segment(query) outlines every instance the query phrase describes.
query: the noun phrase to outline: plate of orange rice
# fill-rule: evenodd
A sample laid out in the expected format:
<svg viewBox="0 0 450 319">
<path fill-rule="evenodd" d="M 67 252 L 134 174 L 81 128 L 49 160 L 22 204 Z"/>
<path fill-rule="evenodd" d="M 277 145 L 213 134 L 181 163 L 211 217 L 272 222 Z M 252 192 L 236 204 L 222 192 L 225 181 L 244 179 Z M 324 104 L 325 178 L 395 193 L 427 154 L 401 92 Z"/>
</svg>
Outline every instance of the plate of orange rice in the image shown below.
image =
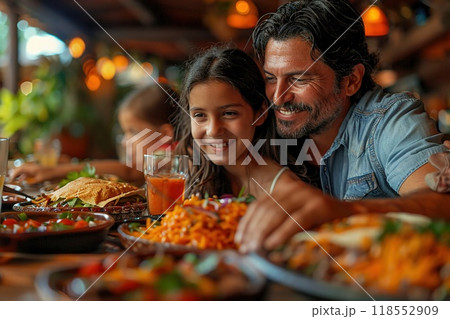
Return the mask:
<svg viewBox="0 0 450 319">
<path fill-rule="evenodd" d="M 237 249 L 234 238 L 239 221 L 246 212 L 249 199 L 244 197 L 234 198 L 211 198 L 201 199 L 196 196 L 192 196 L 181 205 L 177 205 L 163 216 L 154 219 L 148 218 L 145 223 L 127 223 L 119 226 L 118 231 L 122 244 L 137 253 L 170 252 L 176 252 L 183 253 L 192 251 Z"/>
</svg>

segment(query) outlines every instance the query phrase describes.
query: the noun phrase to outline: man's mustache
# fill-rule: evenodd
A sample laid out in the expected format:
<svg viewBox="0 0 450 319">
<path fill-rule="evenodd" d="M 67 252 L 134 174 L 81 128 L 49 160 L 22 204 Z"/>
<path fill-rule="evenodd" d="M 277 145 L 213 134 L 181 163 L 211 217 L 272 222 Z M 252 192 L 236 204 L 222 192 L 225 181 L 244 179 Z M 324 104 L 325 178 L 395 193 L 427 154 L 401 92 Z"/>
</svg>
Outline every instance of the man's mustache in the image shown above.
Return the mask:
<svg viewBox="0 0 450 319">
<path fill-rule="evenodd" d="M 273 104 L 273 108 L 275 111 L 279 111 L 280 109 L 284 109 L 290 112 L 298 112 L 303 111 L 312 112 L 312 107 L 303 103 L 298 104 L 288 103 L 284 103 L 286 104 L 279 105 Z"/>
</svg>

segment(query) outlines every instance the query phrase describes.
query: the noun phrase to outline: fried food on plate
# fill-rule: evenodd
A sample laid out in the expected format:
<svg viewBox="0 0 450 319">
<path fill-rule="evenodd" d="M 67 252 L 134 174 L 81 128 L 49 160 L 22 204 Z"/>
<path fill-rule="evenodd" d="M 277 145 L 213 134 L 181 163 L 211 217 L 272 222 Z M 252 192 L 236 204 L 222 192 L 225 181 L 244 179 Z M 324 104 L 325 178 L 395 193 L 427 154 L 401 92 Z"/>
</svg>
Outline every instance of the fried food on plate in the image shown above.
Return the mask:
<svg viewBox="0 0 450 319">
<path fill-rule="evenodd" d="M 111 181 L 86 177 L 80 177 L 61 188 L 47 195 L 43 195 L 32 202 L 40 206 L 69 207 L 98 207 L 117 206 L 145 202 L 144 190 L 127 183 Z"/>
</svg>

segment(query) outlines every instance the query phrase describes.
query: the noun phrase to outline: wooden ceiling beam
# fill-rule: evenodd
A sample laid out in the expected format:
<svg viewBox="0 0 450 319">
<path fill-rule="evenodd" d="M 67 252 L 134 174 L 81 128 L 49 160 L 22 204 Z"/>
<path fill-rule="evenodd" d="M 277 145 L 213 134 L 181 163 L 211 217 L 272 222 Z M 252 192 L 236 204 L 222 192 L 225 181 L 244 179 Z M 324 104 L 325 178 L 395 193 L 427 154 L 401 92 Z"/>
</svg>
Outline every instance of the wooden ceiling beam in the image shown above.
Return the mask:
<svg viewBox="0 0 450 319">
<path fill-rule="evenodd" d="M 207 30 L 171 27 L 135 28 L 131 27 L 129 28 L 123 28 L 107 29 L 108 33 L 116 40 L 119 41 L 123 39 L 128 40 L 150 41 L 169 42 L 174 42 L 187 41 L 192 42 L 217 41 Z M 96 39 L 102 39 L 109 38 L 107 34 L 100 30 L 101 31 L 95 33 Z"/>
<path fill-rule="evenodd" d="M 136 16 L 136 17 L 142 25 L 146 26 L 150 26 L 155 24 L 156 22 L 156 18 L 154 14 L 147 7 L 143 5 L 139 2 L 135 0 L 118 0 L 122 5 L 134 15 Z"/>
<path fill-rule="evenodd" d="M 16 1 L 20 11 L 29 15 L 35 18 L 44 24 L 46 31 L 50 32 L 55 35 L 63 39 L 67 39 L 76 36 L 82 36 L 88 39 L 90 33 L 88 29 L 82 25 L 74 21 L 70 18 L 52 9 L 48 6 L 44 6 L 37 1 L 31 0 Z"/>
</svg>

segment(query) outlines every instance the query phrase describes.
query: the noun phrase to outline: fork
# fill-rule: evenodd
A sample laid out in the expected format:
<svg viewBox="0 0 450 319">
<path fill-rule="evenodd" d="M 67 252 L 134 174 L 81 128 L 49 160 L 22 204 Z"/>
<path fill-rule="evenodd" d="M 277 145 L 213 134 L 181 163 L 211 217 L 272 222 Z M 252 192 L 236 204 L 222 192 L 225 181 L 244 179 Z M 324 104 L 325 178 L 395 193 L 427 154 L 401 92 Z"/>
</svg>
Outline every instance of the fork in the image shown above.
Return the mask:
<svg viewBox="0 0 450 319">
<path fill-rule="evenodd" d="M 436 187 L 438 191 L 449 191 L 450 189 L 450 150 L 448 150 L 442 153 L 446 154 L 445 159 L 445 165 L 440 171 L 438 174 L 437 179 L 437 185 Z M 442 190 L 439 189 L 442 188 Z"/>
</svg>

